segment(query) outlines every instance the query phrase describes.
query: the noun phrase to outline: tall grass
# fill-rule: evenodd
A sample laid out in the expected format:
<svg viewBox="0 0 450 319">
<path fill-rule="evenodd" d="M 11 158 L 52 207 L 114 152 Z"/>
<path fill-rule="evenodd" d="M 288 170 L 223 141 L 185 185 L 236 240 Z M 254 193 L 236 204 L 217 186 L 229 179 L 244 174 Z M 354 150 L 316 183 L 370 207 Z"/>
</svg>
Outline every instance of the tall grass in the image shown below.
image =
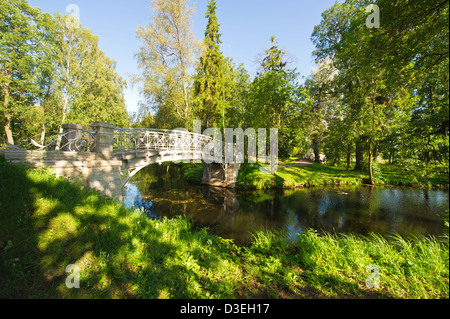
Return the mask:
<svg viewBox="0 0 450 319">
<path fill-rule="evenodd" d="M 13 166 L 0 160 L 0 298 L 257 298 L 448 298 L 449 273 L 448 264 L 448 239 L 406 239 L 396 236 L 388 241 L 380 236 L 360 237 L 349 235 L 320 235 L 310 230 L 296 241 L 286 239 L 284 232 L 260 232 L 255 234 L 252 246 L 239 248 L 233 241 L 210 235 L 207 230 L 195 228 L 183 218 L 156 220 L 150 219 L 140 210 L 128 210 L 115 201 L 62 179 L 55 179 L 48 170 L 34 170 Z M 64 283 L 68 275 L 65 270 L 70 263 L 80 266 L 80 289 L 68 289 Z M 365 283 L 369 275 L 366 271 L 368 265 L 376 265 L 380 271 L 380 289 L 369 289 Z"/>
<path fill-rule="evenodd" d="M 388 241 L 380 236 L 373 234 L 368 237 L 360 237 L 352 235 L 330 235 L 320 236 L 314 232 L 308 232 L 301 240 L 299 244 L 302 248 L 300 262 L 308 271 L 308 279 L 313 286 L 333 296 L 344 293 L 357 295 L 363 291 L 370 292 L 364 284 L 369 274 L 366 269 L 372 265 L 379 269 L 380 281 L 380 289 L 371 292 L 381 293 L 382 297 L 407 298 L 436 298 L 448 296 L 449 291 L 448 242 L 424 238 L 420 239 L 416 238 L 406 239 L 396 235 Z M 329 285 L 338 281 L 341 285 Z M 340 286 L 339 291 L 335 289 Z"/>
</svg>

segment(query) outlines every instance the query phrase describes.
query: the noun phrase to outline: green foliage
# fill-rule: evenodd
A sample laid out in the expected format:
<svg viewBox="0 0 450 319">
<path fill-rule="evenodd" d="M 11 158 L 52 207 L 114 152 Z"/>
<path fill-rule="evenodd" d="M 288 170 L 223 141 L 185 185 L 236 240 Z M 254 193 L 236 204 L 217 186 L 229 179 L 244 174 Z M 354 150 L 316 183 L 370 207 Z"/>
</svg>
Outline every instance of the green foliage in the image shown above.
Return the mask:
<svg viewBox="0 0 450 319">
<path fill-rule="evenodd" d="M 27 138 L 40 133 L 44 136 L 49 131 L 59 131 L 61 126 L 68 120 L 74 124 L 89 126 L 92 122 L 99 121 L 114 123 L 120 126 L 128 126 L 128 120 L 123 93 L 126 83 L 116 72 L 116 63 L 105 56 L 98 46 L 98 38 L 90 31 L 83 28 L 71 15 L 63 16 L 58 13 L 54 16 L 44 13 L 38 8 L 31 7 L 26 0 L 1 1 L 0 28 L 0 81 L 2 88 L 0 95 L 0 110 L 5 129 L 4 135 L 10 144 L 14 144 L 14 137 Z"/>
<path fill-rule="evenodd" d="M 329 160 L 337 159 L 341 154 L 342 146 L 349 138 L 351 131 L 346 127 L 341 129 L 340 122 L 341 109 L 340 108 L 341 99 L 337 92 L 334 78 L 337 74 L 337 70 L 332 59 L 327 58 L 322 60 L 318 61 L 319 70 L 312 69 L 312 74 L 306 81 L 305 85 L 308 91 L 310 98 L 310 102 L 305 104 L 304 117 L 306 128 L 305 132 L 310 146 L 314 151 L 316 163 L 320 163 L 320 155 L 323 149 Z M 340 133 L 334 130 L 340 128 Z M 328 126 L 329 132 L 326 131 Z"/>
<path fill-rule="evenodd" d="M 208 1 L 208 8 L 206 14 L 208 20 L 205 34 L 203 54 L 200 59 L 193 87 L 193 96 L 195 103 L 195 107 L 194 116 L 204 121 L 203 124 L 208 128 L 216 127 L 217 128 L 224 128 L 225 111 L 229 106 L 225 98 L 227 93 L 225 87 L 225 70 L 227 66 L 225 59 L 220 49 L 220 37 L 218 20 L 216 14 L 217 5 L 215 0 Z"/>
<path fill-rule="evenodd" d="M 116 73 L 116 62 L 108 58 L 98 47 L 98 38 L 89 30 L 84 28 L 69 16 L 63 16 L 57 13 L 55 17 L 59 28 L 55 36 L 56 46 L 55 67 L 54 71 L 55 75 L 53 88 L 61 97 L 62 113 L 61 124 L 68 122 L 74 124 L 78 124 L 88 127 L 94 122 L 106 122 L 115 124 L 119 127 L 128 126 L 128 115 L 126 111 L 123 93 L 127 82 Z"/>
<path fill-rule="evenodd" d="M 45 55 L 50 53 L 48 49 L 49 34 L 46 29 L 52 24 L 50 15 L 40 13 L 40 9 L 30 7 L 26 0 L 13 0 L 11 1 L 1 1 L 0 6 L 0 81 L 2 89 L 0 93 L 0 111 L 5 129 L 5 136 L 9 143 L 14 144 L 13 130 L 18 119 L 25 120 L 27 112 L 32 110 L 39 97 L 44 94 L 40 85 L 40 76 L 46 73 L 49 66 Z"/>
<path fill-rule="evenodd" d="M 201 164 L 193 164 L 195 165 L 188 164 L 184 164 L 183 167 L 184 174 L 185 178 L 188 182 L 196 184 L 200 184 L 201 183 L 203 178 L 204 168 L 203 163 L 199 163 Z"/>
<path fill-rule="evenodd" d="M 377 182 L 383 184 L 402 186 L 428 187 L 449 188 L 449 177 L 447 168 L 444 166 L 435 167 L 431 165 L 426 165 L 426 163 L 418 163 L 412 160 L 403 160 L 398 164 L 386 164 L 378 163 L 377 165 L 379 174 Z"/>
<path fill-rule="evenodd" d="M 334 93 L 341 97 L 342 101 L 335 106 L 337 116 L 329 120 L 329 137 L 336 135 L 344 137 L 344 143 L 331 139 L 326 141 L 328 152 L 334 159 L 345 153 L 345 149 L 356 141 L 363 142 L 367 159 L 370 182 L 376 182 L 379 178 L 374 171 L 374 156 L 379 149 L 387 152 L 391 161 L 394 156 L 415 161 L 447 165 L 448 153 L 448 51 L 445 47 L 448 42 L 448 2 L 442 1 L 436 4 L 425 1 L 415 1 L 401 0 L 376 2 L 381 10 L 381 27 L 371 29 L 366 26 L 367 13 L 366 8 L 370 3 L 363 0 L 350 0 L 337 4 L 323 13 L 321 23 L 316 26 L 312 35 L 312 40 L 316 46 L 315 57 L 318 62 L 327 59 L 331 59 L 339 72 L 332 83 L 335 87 Z M 329 151 L 340 148 L 341 152 Z M 315 83 L 316 91 L 321 88 Z M 428 36 L 435 33 L 435 38 Z"/>
<path fill-rule="evenodd" d="M 265 55 L 262 61 L 260 66 L 263 72 L 281 72 L 286 70 L 287 65 L 286 56 L 287 52 L 284 50 L 279 48 L 275 36 L 271 36 L 271 41 L 272 47 L 265 51 Z"/>
<path fill-rule="evenodd" d="M 249 126 L 256 128 L 264 128 L 268 131 L 273 128 L 279 129 L 279 156 L 282 158 L 289 157 L 295 147 L 304 146 L 304 131 L 303 121 L 301 121 L 302 113 L 302 108 L 307 102 L 308 95 L 306 89 L 298 83 L 299 73 L 294 70 L 287 68 L 287 61 L 286 52 L 278 48 L 275 37 L 271 37 L 272 47 L 266 51 L 265 55 L 261 63 L 262 72 L 258 72 L 251 85 L 248 92 L 248 101 L 247 114 Z"/>
<path fill-rule="evenodd" d="M 447 209 L 442 213 L 441 217 L 446 227 L 449 228 L 449 209 Z"/>
</svg>

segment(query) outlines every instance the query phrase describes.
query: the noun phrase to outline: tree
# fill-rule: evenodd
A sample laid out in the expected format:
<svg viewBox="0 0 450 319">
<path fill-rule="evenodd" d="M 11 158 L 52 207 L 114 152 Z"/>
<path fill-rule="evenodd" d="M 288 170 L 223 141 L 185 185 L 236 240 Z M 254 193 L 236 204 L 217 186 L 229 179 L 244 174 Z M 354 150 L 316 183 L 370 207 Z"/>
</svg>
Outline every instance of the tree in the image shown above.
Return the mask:
<svg viewBox="0 0 450 319">
<path fill-rule="evenodd" d="M 119 126 L 128 126 L 128 120 L 123 93 L 126 82 L 117 74 L 115 62 L 105 56 L 98 46 L 98 38 L 89 30 L 83 28 L 71 15 L 63 16 L 58 13 L 54 17 L 48 14 L 41 13 L 40 9 L 30 7 L 25 0 L 0 1 L 0 81 L 2 88 L 0 95 L 2 103 L 0 109 L 4 117 L 5 132 L 8 143 L 14 144 L 13 130 L 23 137 L 28 138 L 41 130 L 41 144 L 43 144 L 47 130 L 57 130 L 62 133 L 62 125 L 68 120 L 75 124 L 87 126 L 96 121 L 112 122 Z M 62 139 L 61 134 L 58 138 L 56 149 L 58 149 Z"/>
<path fill-rule="evenodd" d="M 233 62 L 231 58 L 226 58 L 224 77 L 225 94 L 226 112 L 222 118 L 222 126 L 225 128 L 239 128 L 250 127 L 249 120 L 247 117 L 246 110 L 248 103 L 248 93 L 250 85 L 251 84 L 249 75 L 243 64 L 236 66 Z"/>
<path fill-rule="evenodd" d="M 15 119 L 26 113 L 29 109 L 33 107 L 40 93 L 39 81 L 38 77 L 41 73 L 41 68 L 45 67 L 44 59 L 47 37 L 47 33 L 45 29 L 50 19 L 49 14 L 42 14 L 39 8 L 33 8 L 24 0 L 0 1 L 0 81 L 1 89 L 0 96 L 2 101 L 0 108 L 3 118 L 4 129 L 8 143 L 14 144 L 12 125 Z"/>
<path fill-rule="evenodd" d="M 249 106 L 247 110 L 248 114 L 252 117 L 251 123 L 252 127 L 264 128 L 268 129 L 275 128 L 279 130 L 279 148 L 280 156 L 285 157 L 289 156 L 294 147 L 303 146 L 304 140 L 302 114 L 302 107 L 309 101 L 306 89 L 298 84 L 298 77 L 299 75 L 295 69 L 289 69 L 285 58 L 287 53 L 278 47 L 275 37 L 271 37 L 271 42 L 272 46 L 265 52 L 265 56 L 262 60 L 261 65 L 262 72 L 258 72 L 251 85 L 249 91 Z"/>
<path fill-rule="evenodd" d="M 153 0 L 151 8 L 153 11 L 152 22 L 145 28 L 141 26 L 137 29 L 137 35 L 142 43 L 137 54 L 138 65 L 142 72 L 142 76 L 135 76 L 134 83 L 139 83 L 143 85 L 141 93 L 146 101 L 146 105 L 153 105 L 156 112 L 160 109 L 164 109 L 163 113 L 175 113 L 182 121 L 187 122 L 191 112 L 189 88 L 192 83 L 192 78 L 189 72 L 193 65 L 200 46 L 193 36 L 192 27 L 192 17 L 195 8 L 189 6 L 190 0 Z M 147 116 L 149 110 L 143 110 L 143 117 Z"/>
<path fill-rule="evenodd" d="M 89 126 L 93 122 L 106 122 L 116 124 L 117 127 L 128 127 L 129 123 L 129 117 L 125 105 L 125 101 L 123 91 L 126 86 L 125 80 L 116 73 L 116 62 L 105 56 L 103 52 L 99 51 L 96 58 L 90 66 L 92 73 L 88 72 L 89 76 L 89 84 L 81 88 L 80 93 L 72 103 L 67 119 L 71 122 L 85 126 Z"/>
<path fill-rule="evenodd" d="M 226 93 L 225 84 L 225 72 L 226 64 L 225 59 L 220 49 L 220 37 L 218 20 L 216 14 L 216 1 L 209 0 L 206 16 L 208 20 L 205 35 L 203 52 L 198 65 L 193 88 L 193 96 L 195 104 L 195 110 L 194 115 L 201 119 L 204 124 L 208 127 L 223 128 L 223 122 L 228 104 L 225 97 Z"/>
<path fill-rule="evenodd" d="M 448 135 L 448 1 L 433 2 L 418 0 L 377 1 L 377 5 L 381 8 L 381 28 L 368 28 L 366 24 L 368 0 L 348 0 L 341 4 L 337 3 L 322 14 L 322 21 L 314 30 L 312 39 L 316 46 L 315 56 L 318 61 L 328 56 L 333 58 L 339 71 L 339 91 L 346 106 L 345 118 L 357 131 L 359 136 L 356 140 L 356 150 L 357 164 L 361 164 L 361 145 L 366 149 L 370 183 L 374 183 L 373 163 L 383 143 L 391 143 L 390 148 L 396 148 L 391 144 L 399 140 L 394 131 L 405 132 L 406 127 L 399 128 L 399 117 L 406 123 L 425 123 L 414 118 L 434 118 L 428 123 L 435 127 L 428 132 L 427 146 L 439 152 L 446 152 L 445 136 Z M 441 141 L 436 144 L 428 142 L 440 134 L 445 138 Z M 420 134 L 413 134 L 412 139 L 420 138 Z"/>
<path fill-rule="evenodd" d="M 59 106 L 60 104 L 59 132 L 63 133 L 62 125 L 67 121 L 85 126 L 89 126 L 93 122 L 108 122 L 125 127 L 128 123 L 128 115 L 126 111 L 123 90 L 127 83 L 115 72 L 115 62 L 105 56 L 103 52 L 98 47 L 98 38 L 89 30 L 82 27 L 72 15 L 61 16 L 58 12 L 55 16 L 59 29 L 54 33 L 56 47 L 53 58 L 55 62 L 54 71 L 54 94 L 60 97 Z M 59 135 L 56 148 L 60 147 L 61 139 Z"/>
<path fill-rule="evenodd" d="M 321 24 L 314 29 L 313 40 L 318 48 L 315 54 L 317 59 L 322 59 L 326 57 L 333 58 L 339 71 L 339 81 L 343 95 L 343 100 L 349 107 L 346 115 L 350 122 L 355 123 L 359 134 L 356 145 L 357 169 L 361 164 L 361 146 L 366 145 L 368 161 L 369 183 L 374 184 L 373 166 L 374 156 L 374 149 L 382 137 L 383 129 L 389 122 L 385 115 L 393 100 L 382 71 L 378 68 L 379 62 L 375 59 L 374 54 L 369 48 L 376 47 L 382 45 L 377 37 L 379 29 L 371 29 L 366 26 L 366 13 L 364 1 L 357 1 L 349 0 L 342 4 L 337 3 L 332 8 L 324 12 Z"/>
<path fill-rule="evenodd" d="M 386 58 L 381 58 L 383 68 L 391 82 L 389 85 L 408 91 L 415 101 L 412 108 L 410 121 L 405 121 L 407 125 L 397 136 L 393 136 L 394 140 L 402 139 L 404 142 L 397 146 L 400 156 L 403 152 L 405 158 L 414 158 L 418 164 L 423 163 L 440 162 L 448 168 L 448 163 L 449 107 L 449 27 L 449 0 L 431 1 L 418 0 L 400 1 L 388 1 L 382 0 L 379 5 L 384 8 L 385 14 L 383 40 L 386 46 L 382 53 L 380 49 L 378 55 L 384 54 Z"/>
<path fill-rule="evenodd" d="M 312 147 L 314 151 L 315 159 L 315 163 L 321 163 L 320 158 L 320 151 L 325 139 L 325 135 L 327 130 L 327 122 L 329 123 L 336 114 L 341 102 L 337 93 L 336 95 L 336 88 L 333 79 L 338 73 L 338 70 L 334 67 L 333 60 L 329 57 L 325 58 L 325 59 L 318 61 L 319 70 L 312 69 L 312 76 L 307 79 L 305 84 L 308 89 L 309 94 L 314 102 L 309 105 L 313 108 L 306 110 L 305 115 L 308 123 L 307 130 Z M 339 153 L 335 153 L 334 155 L 335 159 Z"/>
</svg>

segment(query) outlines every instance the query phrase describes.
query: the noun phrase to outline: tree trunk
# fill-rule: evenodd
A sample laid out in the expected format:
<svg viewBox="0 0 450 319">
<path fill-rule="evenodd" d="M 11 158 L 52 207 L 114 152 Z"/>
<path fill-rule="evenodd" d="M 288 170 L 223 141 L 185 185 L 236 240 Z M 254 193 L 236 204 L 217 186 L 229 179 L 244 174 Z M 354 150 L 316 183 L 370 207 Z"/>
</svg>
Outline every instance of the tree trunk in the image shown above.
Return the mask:
<svg viewBox="0 0 450 319">
<path fill-rule="evenodd" d="M 9 90 L 9 83 L 5 83 L 3 87 L 3 92 L 4 96 L 3 107 L 4 112 L 5 120 L 4 128 L 8 144 L 14 145 L 14 141 L 11 128 L 11 116 L 7 113 L 9 101 L 9 95 L 10 97 Z"/>
<path fill-rule="evenodd" d="M 377 146 L 373 146 L 373 158 L 376 162 L 378 155 L 378 148 Z"/>
<path fill-rule="evenodd" d="M 319 164 L 321 163 L 320 158 L 320 152 L 318 140 L 316 135 L 315 137 L 314 135 L 313 140 L 313 150 L 315 159 L 314 162 Z"/>
<path fill-rule="evenodd" d="M 364 168 L 363 162 L 364 158 L 363 148 L 363 144 L 360 140 L 356 142 L 356 150 L 355 152 L 356 162 L 354 170 L 356 171 L 360 171 L 362 172 Z"/>
<path fill-rule="evenodd" d="M 5 114 L 5 123 L 4 127 L 6 135 L 7 141 L 9 144 L 14 145 L 14 141 L 11 128 L 11 118 L 10 116 Z"/>
<path fill-rule="evenodd" d="M 335 155 L 332 163 L 333 168 L 335 166 L 338 159 L 337 155 L 336 157 Z"/>
<path fill-rule="evenodd" d="M 42 146 L 46 146 L 43 144 L 45 143 L 46 127 L 44 122 L 42 125 L 41 135 L 40 142 Z"/>
<path fill-rule="evenodd" d="M 62 116 L 60 124 L 59 135 L 57 139 L 55 150 L 59 152 L 60 148 L 62 139 L 63 129 L 62 125 L 64 124 L 66 118 L 67 112 L 67 108 L 70 95 L 71 79 L 70 73 L 71 69 L 71 60 L 70 58 L 72 54 L 73 44 L 75 34 L 71 31 L 69 38 L 67 45 L 68 45 L 68 51 L 66 57 L 65 55 L 66 60 L 65 69 L 65 78 L 64 76 L 65 84 L 65 95 L 62 110 Z"/>
<path fill-rule="evenodd" d="M 347 151 L 347 157 L 346 159 L 347 163 L 346 170 L 349 171 L 351 166 L 351 156 L 352 146 L 352 142 L 350 142 L 349 144 L 348 142 Z"/>
<path fill-rule="evenodd" d="M 368 160 L 369 180 L 369 184 L 372 185 L 374 185 L 373 167 L 373 148 L 371 144 L 369 145 Z"/>
<path fill-rule="evenodd" d="M 62 117 L 60 125 L 59 135 L 57 139 L 55 150 L 58 151 L 60 150 L 61 144 L 62 139 L 63 129 L 62 125 L 64 124 L 66 118 L 67 112 L 67 107 L 69 95 L 66 92 L 66 96 L 64 101 Z"/>
</svg>

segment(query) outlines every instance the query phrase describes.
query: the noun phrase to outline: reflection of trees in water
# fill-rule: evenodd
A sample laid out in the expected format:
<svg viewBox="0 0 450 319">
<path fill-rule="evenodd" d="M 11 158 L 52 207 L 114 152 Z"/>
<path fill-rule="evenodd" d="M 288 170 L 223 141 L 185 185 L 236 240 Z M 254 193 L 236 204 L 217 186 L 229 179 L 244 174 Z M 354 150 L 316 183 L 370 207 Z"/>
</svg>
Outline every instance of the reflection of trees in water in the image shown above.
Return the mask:
<svg viewBox="0 0 450 319">
<path fill-rule="evenodd" d="M 251 233 L 258 231 L 288 229 L 292 234 L 301 233 L 310 228 L 331 233 L 350 233 L 366 235 L 371 232 L 387 235 L 394 233 L 419 235 L 429 233 L 434 234 L 439 233 L 443 227 L 433 211 L 442 202 L 448 203 L 448 197 L 427 190 L 422 193 L 418 190 L 366 188 L 350 189 L 331 188 L 321 189 L 254 191 L 249 191 L 198 186 L 192 186 L 185 181 L 181 168 L 175 165 L 167 166 L 154 165 L 138 176 L 139 181 L 133 181 L 144 199 L 135 204 L 136 207 L 143 207 L 151 218 L 184 216 L 199 225 L 211 228 L 213 232 L 225 238 L 233 238 L 238 243 L 247 244 L 251 239 Z M 431 209 L 432 213 L 423 213 L 424 208 Z M 416 208 L 414 212 L 410 212 L 410 207 Z"/>
<path fill-rule="evenodd" d="M 291 211 L 295 211 L 295 226 L 292 228 L 303 229 L 313 228 L 321 232 L 336 233 L 342 232 L 346 233 L 367 234 L 374 229 L 372 223 L 378 218 L 372 213 L 377 209 L 373 205 L 371 194 L 363 191 L 348 190 L 344 191 L 338 188 L 319 189 L 296 191 L 286 195 L 287 206 L 291 207 Z"/>
</svg>

